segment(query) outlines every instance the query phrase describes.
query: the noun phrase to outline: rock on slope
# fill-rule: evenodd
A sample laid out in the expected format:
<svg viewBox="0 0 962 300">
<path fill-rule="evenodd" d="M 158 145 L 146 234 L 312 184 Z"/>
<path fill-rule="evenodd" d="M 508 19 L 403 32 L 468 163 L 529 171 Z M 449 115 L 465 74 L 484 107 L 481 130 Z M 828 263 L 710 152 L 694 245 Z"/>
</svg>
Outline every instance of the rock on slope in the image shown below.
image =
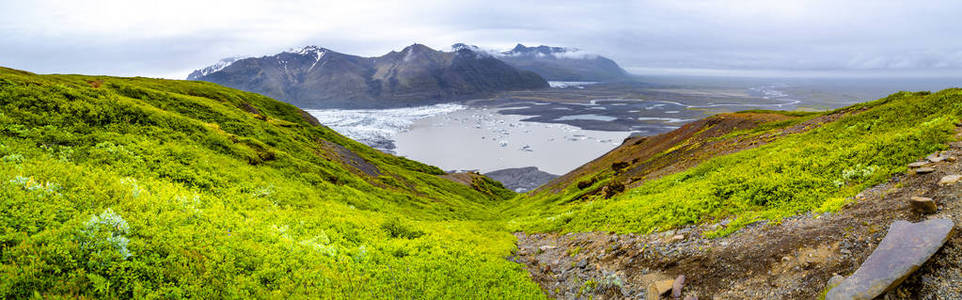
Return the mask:
<svg viewBox="0 0 962 300">
<path fill-rule="evenodd" d="M 391 106 L 432 102 L 485 95 L 501 91 L 545 88 L 549 86 L 544 79 L 532 72 L 519 70 L 487 54 L 464 48 L 451 52 L 437 51 L 420 44 L 413 44 L 398 52 L 394 51 L 379 57 L 363 57 L 345 54 L 314 46 L 284 52 L 271 56 L 241 59 L 212 72 L 197 71 L 188 79 L 207 81 L 261 94 L 290 103 L 303 108 Z"/>
<path fill-rule="evenodd" d="M 505 187 L 516 192 L 526 192 L 534 189 L 558 177 L 558 175 L 551 174 L 540 170 L 536 167 L 524 167 L 522 168 L 513 168 L 498 170 L 483 174 L 506 185 Z"/>
<path fill-rule="evenodd" d="M 942 247 L 953 230 L 954 222 L 949 219 L 932 219 L 917 223 L 912 223 L 904 221 L 896 221 L 890 226 L 886 235 L 873 252 L 854 273 L 827 293 L 826 299 L 833 300 L 860 299 L 871 299 L 885 292 L 895 288 L 914 272 Z"/>
</svg>

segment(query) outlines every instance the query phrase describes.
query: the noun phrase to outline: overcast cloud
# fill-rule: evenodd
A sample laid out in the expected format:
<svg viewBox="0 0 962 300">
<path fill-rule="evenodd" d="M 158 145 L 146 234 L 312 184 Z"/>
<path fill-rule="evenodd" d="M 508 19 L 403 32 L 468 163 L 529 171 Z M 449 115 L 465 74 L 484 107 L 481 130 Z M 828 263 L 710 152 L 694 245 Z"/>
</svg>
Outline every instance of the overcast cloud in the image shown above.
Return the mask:
<svg viewBox="0 0 962 300">
<path fill-rule="evenodd" d="M 517 43 L 574 47 L 610 57 L 630 71 L 645 74 L 820 75 L 962 76 L 962 23 L 957 15 L 962 11 L 962 1 L 542 1 L 316 1 L 210 1 L 194 0 L 138 1 L 126 0 L 108 1 L 0 0 L 0 65 L 41 73 L 76 73 L 183 78 L 191 71 L 230 56 L 258 56 L 276 53 L 284 49 L 312 44 L 351 54 L 374 56 L 417 42 L 439 49 L 447 49 L 452 43 L 463 42 L 487 48 L 509 48 Z"/>
</svg>

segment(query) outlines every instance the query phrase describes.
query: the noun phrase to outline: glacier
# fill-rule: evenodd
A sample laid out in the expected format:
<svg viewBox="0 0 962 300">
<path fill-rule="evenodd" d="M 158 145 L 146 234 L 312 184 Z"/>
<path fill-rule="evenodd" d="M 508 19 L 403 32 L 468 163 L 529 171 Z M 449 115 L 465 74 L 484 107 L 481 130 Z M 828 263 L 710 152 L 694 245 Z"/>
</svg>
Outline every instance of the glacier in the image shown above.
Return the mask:
<svg viewBox="0 0 962 300">
<path fill-rule="evenodd" d="M 320 121 L 319 122 L 343 135 L 385 152 L 393 153 L 395 136 L 400 133 L 409 129 L 416 120 L 466 109 L 466 105 L 445 103 L 425 106 L 387 109 L 337 109 L 305 110 Z"/>
</svg>

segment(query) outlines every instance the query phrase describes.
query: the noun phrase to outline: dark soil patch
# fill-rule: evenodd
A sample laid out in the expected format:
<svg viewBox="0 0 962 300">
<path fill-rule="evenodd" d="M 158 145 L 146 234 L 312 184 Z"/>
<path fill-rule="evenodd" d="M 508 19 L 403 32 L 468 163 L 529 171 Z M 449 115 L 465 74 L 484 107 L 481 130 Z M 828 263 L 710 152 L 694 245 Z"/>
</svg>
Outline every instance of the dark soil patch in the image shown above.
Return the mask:
<svg viewBox="0 0 962 300">
<path fill-rule="evenodd" d="M 336 154 L 335 159 L 343 164 L 351 167 L 363 174 L 374 177 L 381 175 L 379 168 L 348 149 L 338 144 L 321 140 L 321 144 L 333 151 L 328 151 Z"/>
</svg>

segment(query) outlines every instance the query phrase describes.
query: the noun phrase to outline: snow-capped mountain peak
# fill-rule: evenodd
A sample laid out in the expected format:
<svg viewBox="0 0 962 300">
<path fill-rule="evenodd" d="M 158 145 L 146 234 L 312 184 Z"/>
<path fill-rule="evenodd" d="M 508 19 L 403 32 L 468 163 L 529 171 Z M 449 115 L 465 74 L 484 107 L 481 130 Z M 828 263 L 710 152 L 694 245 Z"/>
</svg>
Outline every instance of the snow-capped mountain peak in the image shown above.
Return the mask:
<svg viewBox="0 0 962 300">
<path fill-rule="evenodd" d="M 328 49 L 314 45 L 309 45 L 302 48 L 292 48 L 283 52 L 287 53 L 291 53 L 301 55 L 310 55 L 321 56 L 328 51 Z"/>
<path fill-rule="evenodd" d="M 554 47 L 542 45 L 534 47 L 527 47 L 522 44 L 517 44 L 514 48 L 508 51 L 499 53 L 504 56 L 531 56 L 544 58 L 545 57 L 576 59 L 593 59 L 598 56 L 576 48 L 562 47 Z"/>
<path fill-rule="evenodd" d="M 454 52 L 459 52 L 463 50 L 467 50 L 482 56 L 498 56 L 499 54 L 498 50 L 481 48 L 477 46 L 463 43 L 454 43 L 451 47 Z"/>
<path fill-rule="evenodd" d="M 247 58 L 246 56 L 236 56 L 222 59 L 214 64 L 195 71 L 188 75 L 187 80 L 197 80 L 212 73 L 222 70 L 237 61 Z"/>
<path fill-rule="evenodd" d="M 300 48 L 291 48 L 281 53 L 287 53 L 304 56 L 310 56 L 314 58 L 314 62 L 312 64 L 308 69 L 308 71 L 313 70 L 314 68 L 329 51 L 328 49 L 314 45 L 310 45 Z M 282 62 L 286 64 L 288 62 L 284 61 Z M 274 57 L 280 57 L 279 55 Z"/>
<path fill-rule="evenodd" d="M 630 79 L 628 73 L 611 60 L 602 56 L 575 48 L 563 47 L 541 46 L 528 47 L 522 44 L 517 44 L 513 49 L 498 53 L 497 58 L 521 69 L 532 71 L 551 81 L 589 81 L 593 82 L 610 81 L 618 81 Z"/>
<path fill-rule="evenodd" d="M 548 83 L 535 73 L 520 70 L 501 61 L 489 59 L 470 59 L 478 55 L 468 51 L 453 53 L 434 50 L 422 44 L 413 44 L 401 50 L 377 57 L 365 57 L 346 54 L 316 46 L 309 46 L 290 49 L 276 54 L 247 59 L 205 76 L 198 76 L 199 80 L 209 81 L 231 87 L 259 93 L 297 105 L 317 108 L 335 105 L 358 106 L 375 105 L 379 101 L 416 101 L 457 99 L 503 91 L 548 88 Z"/>
</svg>

